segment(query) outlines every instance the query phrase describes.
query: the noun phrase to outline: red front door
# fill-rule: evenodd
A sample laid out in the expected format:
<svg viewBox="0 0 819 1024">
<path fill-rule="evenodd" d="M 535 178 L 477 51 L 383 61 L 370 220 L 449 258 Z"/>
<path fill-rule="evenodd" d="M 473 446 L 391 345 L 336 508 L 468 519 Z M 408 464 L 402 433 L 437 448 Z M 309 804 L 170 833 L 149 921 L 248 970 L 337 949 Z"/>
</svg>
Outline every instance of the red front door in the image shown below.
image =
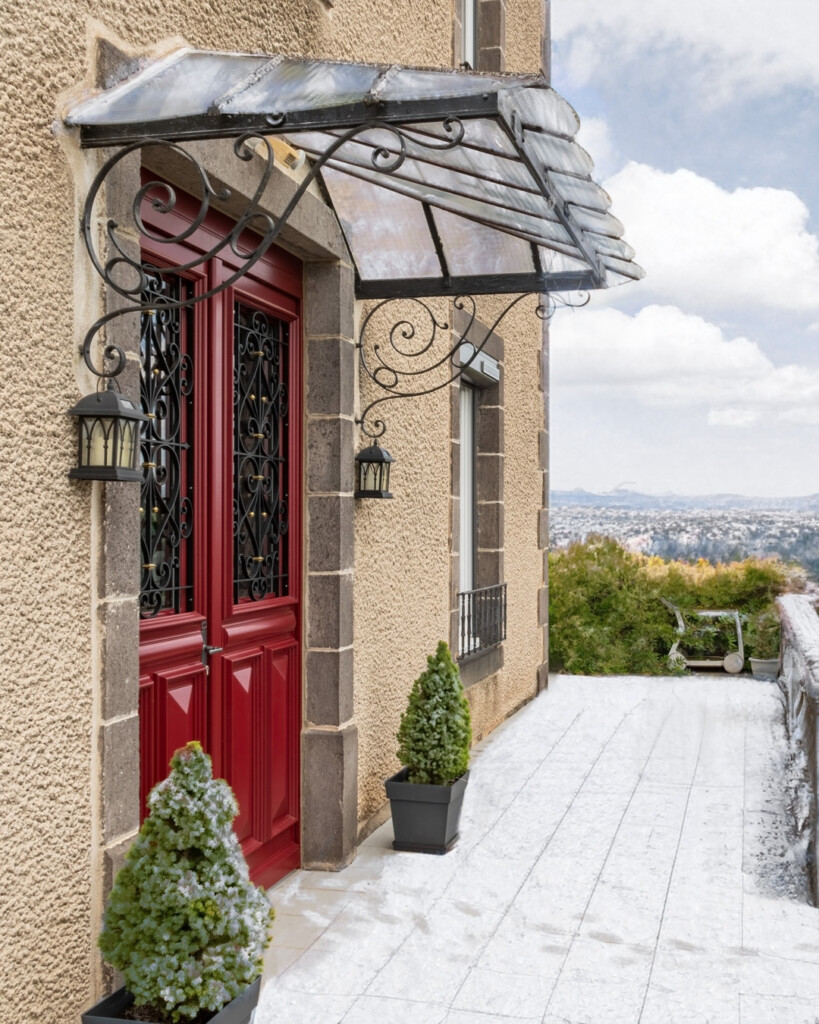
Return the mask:
<svg viewBox="0 0 819 1024">
<path fill-rule="evenodd" d="M 234 824 L 255 881 L 268 886 L 299 864 L 299 800 L 301 517 L 301 347 L 300 343 L 301 263 L 281 250 L 273 250 L 233 287 L 185 311 L 163 310 L 163 303 L 209 290 L 231 276 L 238 264 L 229 251 L 194 271 L 173 271 L 211 249 L 230 227 L 219 215 L 211 215 L 184 243 L 160 244 L 143 239 L 144 257 L 162 270 L 150 277 L 147 298 L 154 312 L 143 315 L 141 350 L 143 411 L 150 417 L 143 434 L 144 477 L 141 506 L 142 573 L 140 648 L 141 783 L 143 804 L 151 787 L 165 776 L 173 750 L 197 738 L 212 756 L 215 775 L 229 780 L 241 808 Z M 171 215 L 157 215 L 147 203 L 142 212 L 149 233 L 181 232 L 196 216 L 194 203 L 182 197 Z"/>
</svg>

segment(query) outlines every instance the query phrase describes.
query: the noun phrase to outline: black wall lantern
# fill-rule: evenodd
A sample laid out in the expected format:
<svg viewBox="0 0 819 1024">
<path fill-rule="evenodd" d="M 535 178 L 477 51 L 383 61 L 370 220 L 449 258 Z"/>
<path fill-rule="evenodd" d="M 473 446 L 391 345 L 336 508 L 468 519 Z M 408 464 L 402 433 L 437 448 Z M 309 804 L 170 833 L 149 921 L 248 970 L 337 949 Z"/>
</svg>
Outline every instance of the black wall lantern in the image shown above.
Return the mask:
<svg viewBox="0 0 819 1024">
<path fill-rule="evenodd" d="M 140 423 L 147 419 L 132 401 L 123 397 L 109 379 L 108 389 L 84 397 L 68 413 L 78 418 L 78 451 L 77 466 L 70 471 L 69 478 L 111 481 L 142 481 L 142 469 L 138 465 L 140 434 Z"/>
<path fill-rule="evenodd" d="M 381 448 L 377 443 L 360 451 L 355 457 L 358 469 L 358 488 L 353 495 L 357 498 L 392 498 L 389 488 L 390 469 L 394 459 L 389 452 Z"/>
</svg>

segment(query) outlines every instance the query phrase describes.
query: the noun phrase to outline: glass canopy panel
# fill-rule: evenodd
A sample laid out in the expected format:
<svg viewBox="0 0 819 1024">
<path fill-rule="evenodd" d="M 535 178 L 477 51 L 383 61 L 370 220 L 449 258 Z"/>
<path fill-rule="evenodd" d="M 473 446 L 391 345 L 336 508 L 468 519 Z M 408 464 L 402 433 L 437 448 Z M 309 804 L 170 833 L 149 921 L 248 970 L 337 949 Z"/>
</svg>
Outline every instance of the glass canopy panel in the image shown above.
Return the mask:
<svg viewBox="0 0 819 1024">
<path fill-rule="evenodd" d="M 611 200 L 607 193 L 592 181 L 553 172 L 550 177 L 564 200 L 577 205 L 584 206 L 604 214 L 611 205 Z"/>
<path fill-rule="evenodd" d="M 523 141 L 523 149 L 550 170 L 585 176 L 590 175 L 593 169 L 593 162 L 586 150 L 574 143 L 544 132 L 526 131 Z"/>
<path fill-rule="evenodd" d="M 624 231 L 622 223 L 610 213 L 603 214 L 580 207 L 573 206 L 571 210 L 573 219 L 583 228 L 601 235 L 617 238 L 621 237 Z"/>
<path fill-rule="evenodd" d="M 616 239 L 606 236 L 593 233 L 587 232 L 586 237 L 591 241 L 598 253 L 604 256 L 612 256 L 626 260 L 633 259 L 635 252 L 631 246 L 622 239 Z"/>
<path fill-rule="evenodd" d="M 322 163 L 345 126 L 361 131 L 321 168 L 362 279 L 415 279 L 435 289 L 447 287 L 432 231 L 438 226 L 437 242 L 453 276 L 474 278 L 475 286 L 502 293 L 505 273 L 520 282 L 539 271 L 529 243 L 540 247 L 542 271 L 569 275 L 568 288 L 584 282 L 603 286 L 597 258 L 604 260 L 608 279 L 643 276 L 640 268 L 630 262 L 633 251 L 621 238 L 623 225 L 608 213 L 610 197 L 591 180 L 592 160 L 573 140 L 580 122 L 572 108 L 539 77 L 418 69 L 183 49 L 146 67 L 127 81 L 73 108 L 66 122 L 81 126 L 83 146 L 141 143 L 148 139 L 203 139 L 236 135 L 248 130 L 281 132 Z M 393 166 L 400 147 L 394 133 L 369 126 L 382 116 L 406 138 L 407 154 L 400 167 Z M 447 148 L 455 133 L 444 128 L 453 110 L 460 119 L 449 123 L 464 133 L 457 147 Z M 301 121 L 311 132 L 287 131 Z"/>
<path fill-rule="evenodd" d="M 408 155 L 436 166 L 470 174 L 482 179 L 492 180 L 534 192 L 539 190 L 528 169 L 519 159 L 504 157 L 474 149 L 463 142 L 452 148 L 438 148 L 445 139 L 451 140 L 452 136 L 446 136 L 442 128 L 440 135 L 434 137 L 417 132 L 414 125 L 401 126 L 406 135 Z M 394 134 L 384 129 L 373 129 L 356 136 L 355 142 L 349 143 L 339 151 L 339 156 L 344 157 L 348 150 L 354 151 L 356 146 L 382 147 L 398 154 L 399 146 Z M 364 159 L 354 159 L 358 163 L 371 163 L 371 153 Z"/>
<path fill-rule="evenodd" d="M 569 256 L 541 246 L 539 252 L 542 267 L 548 273 L 588 273 L 588 265 L 583 259 L 576 259 Z"/>
<path fill-rule="evenodd" d="M 519 159 L 519 154 L 512 140 L 497 120 L 486 118 L 477 118 L 464 121 L 464 144 L 479 150 L 483 150 L 500 155 Z M 426 133 L 442 140 L 450 138 L 442 127 L 442 122 L 417 122 L 411 126 L 413 131 Z"/>
<path fill-rule="evenodd" d="M 331 165 L 336 168 L 363 175 L 372 181 L 372 175 L 379 175 L 386 188 L 399 187 L 398 183 L 418 186 L 420 190 L 427 186 L 458 196 L 464 196 L 489 205 L 542 217 L 548 219 L 554 216 L 541 194 L 509 187 L 504 184 L 463 174 L 431 162 L 406 159 L 393 173 L 385 174 L 373 166 L 372 158 L 376 153 L 375 149 L 351 144 L 344 145 L 332 158 Z M 306 151 L 316 153 L 314 149 L 305 145 Z"/>
<path fill-rule="evenodd" d="M 428 184 L 420 184 L 400 178 L 395 175 L 384 175 L 379 172 L 349 165 L 336 165 L 332 161 L 328 166 L 344 171 L 348 176 L 363 179 L 429 204 L 502 229 L 535 242 L 553 247 L 579 257 L 579 252 L 562 226 L 557 222 L 546 219 L 545 212 L 548 208 L 545 199 L 541 201 L 544 215 L 540 216 L 491 204 L 472 197 L 438 189 Z M 331 197 L 335 203 L 333 187 L 327 182 Z"/>
<path fill-rule="evenodd" d="M 536 81 L 532 76 L 500 76 L 452 71 L 433 71 L 412 69 L 398 71 L 394 76 L 387 72 L 383 86 L 378 89 L 378 97 L 385 101 L 431 99 L 489 94 L 502 90 L 519 88 L 522 80 Z"/>
<path fill-rule="evenodd" d="M 527 273 L 534 273 L 534 265 L 530 243 L 512 235 L 437 209 L 433 215 L 441 240 L 449 272 L 455 276 L 464 276 Z"/>
<path fill-rule="evenodd" d="M 167 118 L 207 114 L 225 94 L 269 63 L 271 58 L 263 55 L 251 56 L 240 54 L 183 50 L 149 68 L 143 73 L 103 93 L 72 111 L 65 120 L 70 124 L 122 124 L 158 121 Z"/>
<path fill-rule="evenodd" d="M 606 268 L 605 277 L 605 286 L 606 288 L 619 286 L 624 284 L 631 283 L 638 278 L 636 278 L 632 275 L 629 276 L 615 272 L 608 268 Z"/>
<path fill-rule="evenodd" d="M 393 279 L 405 277 L 438 278 L 441 274 L 441 268 L 421 203 L 372 184 L 356 180 L 345 174 L 325 168 L 323 175 L 360 275 L 364 279 Z"/>
<path fill-rule="evenodd" d="M 645 275 L 645 271 L 636 264 L 630 261 L 621 260 L 611 256 L 602 256 L 603 262 L 607 269 L 624 276 L 632 280 L 641 280 Z"/>
<path fill-rule="evenodd" d="M 233 96 L 225 98 L 219 107 L 221 113 L 234 114 L 277 113 L 281 112 L 330 108 L 344 104 L 360 102 L 375 83 L 381 71 L 379 67 L 355 64 L 285 59 Z"/>
<path fill-rule="evenodd" d="M 572 139 L 576 135 L 580 125 L 579 118 L 570 104 L 551 88 L 535 87 L 526 87 L 500 93 L 498 97 L 499 108 L 511 126 L 514 112 L 515 120 Z"/>
</svg>

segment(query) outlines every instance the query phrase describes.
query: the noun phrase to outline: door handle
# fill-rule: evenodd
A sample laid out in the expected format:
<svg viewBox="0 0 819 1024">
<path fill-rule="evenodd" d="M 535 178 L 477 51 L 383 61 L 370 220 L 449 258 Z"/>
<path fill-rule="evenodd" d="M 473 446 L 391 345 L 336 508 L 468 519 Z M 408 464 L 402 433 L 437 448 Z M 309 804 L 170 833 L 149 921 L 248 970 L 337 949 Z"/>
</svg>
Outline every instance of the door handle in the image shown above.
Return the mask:
<svg viewBox="0 0 819 1024">
<path fill-rule="evenodd" d="M 207 667 L 208 663 L 208 658 L 212 655 L 221 652 L 224 648 L 220 646 L 215 646 L 207 644 L 208 636 L 208 628 L 206 620 L 201 623 L 202 650 L 201 657 L 202 664 Z"/>
</svg>

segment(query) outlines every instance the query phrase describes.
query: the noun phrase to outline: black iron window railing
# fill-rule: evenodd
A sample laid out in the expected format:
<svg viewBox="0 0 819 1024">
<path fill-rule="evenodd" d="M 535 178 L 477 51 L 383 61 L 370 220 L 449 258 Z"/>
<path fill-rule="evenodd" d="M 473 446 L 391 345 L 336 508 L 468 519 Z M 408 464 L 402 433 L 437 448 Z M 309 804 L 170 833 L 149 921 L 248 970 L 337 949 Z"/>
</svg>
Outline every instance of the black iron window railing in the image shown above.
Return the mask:
<svg viewBox="0 0 819 1024">
<path fill-rule="evenodd" d="M 462 658 L 499 644 L 506 639 L 507 609 L 506 592 L 506 583 L 504 583 L 459 593 L 460 617 L 459 646 L 459 657 Z"/>
</svg>

